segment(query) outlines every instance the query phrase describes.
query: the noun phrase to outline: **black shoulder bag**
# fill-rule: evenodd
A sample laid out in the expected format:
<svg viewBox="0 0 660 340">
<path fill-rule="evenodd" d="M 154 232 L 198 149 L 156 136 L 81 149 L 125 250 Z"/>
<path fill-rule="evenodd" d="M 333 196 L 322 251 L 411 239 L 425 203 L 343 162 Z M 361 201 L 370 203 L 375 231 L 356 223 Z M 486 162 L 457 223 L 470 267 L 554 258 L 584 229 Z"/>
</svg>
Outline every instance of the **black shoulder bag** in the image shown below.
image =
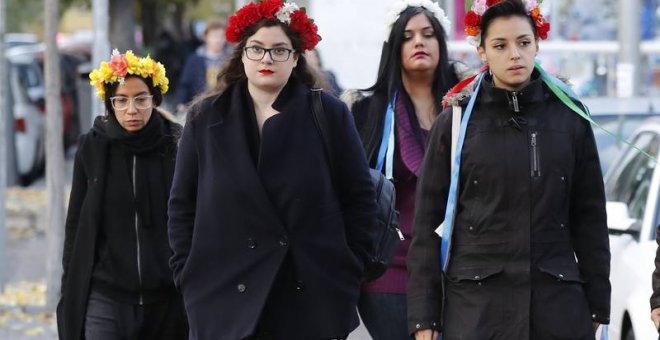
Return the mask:
<svg viewBox="0 0 660 340">
<path fill-rule="evenodd" d="M 395 208 L 395 191 L 394 184 L 389 180 L 379 171 L 374 169 L 370 169 L 371 180 L 375 188 L 376 194 L 375 200 L 378 208 L 377 213 L 378 224 L 377 233 L 374 234 L 375 253 L 371 255 L 370 261 L 366 265 L 364 276 L 366 281 L 372 281 L 383 275 L 391 263 L 399 244 L 404 238 L 399 228 L 399 213 Z M 333 182 L 336 186 L 336 180 L 333 145 L 326 116 L 323 107 L 321 95 L 322 89 L 312 89 L 312 97 L 313 115 L 315 124 L 323 141 L 325 154 L 330 166 L 330 170 L 333 178 Z"/>
</svg>

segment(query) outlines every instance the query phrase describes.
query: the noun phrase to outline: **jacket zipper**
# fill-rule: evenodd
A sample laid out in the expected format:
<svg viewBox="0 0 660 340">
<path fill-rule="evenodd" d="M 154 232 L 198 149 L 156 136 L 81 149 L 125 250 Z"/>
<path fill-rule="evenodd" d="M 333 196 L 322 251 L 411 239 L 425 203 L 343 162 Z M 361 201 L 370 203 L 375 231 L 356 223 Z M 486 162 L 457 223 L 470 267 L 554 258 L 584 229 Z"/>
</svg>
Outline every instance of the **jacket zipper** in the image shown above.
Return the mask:
<svg viewBox="0 0 660 340">
<path fill-rule="evenodd" d="M 514 112 L 520 112 L 519 107 L 518 99 L 517 97 L 517 93 L 518 92 L 514 91 L 512 93 L 511 91 L 513 106 L 514 108 Z"/>
<path fill-rule="evenodd" d="M 539 177 L 541 176 L 539 156 L 538 143 L 537 139 L 538 137 L 538 132 L 534 130 L 531 134 L 531 143 L 530 141 L 531 148 L 531 177 Z"/>
<path fill-rule="evenodd" d="M 133 185 L 133 192 L 135 199 L 136 203 L 135 218 L 135 230 L 137 249 L 137 264 L 139 287 L 139 305 L 143 305 L 142 282 L 140 246 L 140 238 L 138 225 L 139 221 L 138 219 L 137 204 L 136 185 L 137 187 L 136 176 L 136 157 L 137 156 L 133 155 L 133 165 L 132 169 Z"/>
</svg>

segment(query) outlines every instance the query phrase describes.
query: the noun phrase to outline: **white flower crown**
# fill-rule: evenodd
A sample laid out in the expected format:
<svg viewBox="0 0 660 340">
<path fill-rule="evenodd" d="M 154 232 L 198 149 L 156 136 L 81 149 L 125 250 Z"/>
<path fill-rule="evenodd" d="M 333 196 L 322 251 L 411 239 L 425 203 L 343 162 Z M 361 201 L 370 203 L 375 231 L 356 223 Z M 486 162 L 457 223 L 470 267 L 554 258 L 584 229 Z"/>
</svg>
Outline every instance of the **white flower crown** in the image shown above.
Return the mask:
<svg viewBox="0 0 660 340">
<path fill-rule="evenodd" d="M 408 7 L 423 7 L 432 13 L 436 18 L 444 29 L 446 34 L 450 34 L 451 30 L 451 23 L 444 11 L 437 3 L 430 0 L 401 0 L 394 4 L 386 16 L 385 25 L 386 23 L 385 36 L 384 41 L 387 43 L 394 23 L 399 19 L 401 13 Z"/>
</svg>

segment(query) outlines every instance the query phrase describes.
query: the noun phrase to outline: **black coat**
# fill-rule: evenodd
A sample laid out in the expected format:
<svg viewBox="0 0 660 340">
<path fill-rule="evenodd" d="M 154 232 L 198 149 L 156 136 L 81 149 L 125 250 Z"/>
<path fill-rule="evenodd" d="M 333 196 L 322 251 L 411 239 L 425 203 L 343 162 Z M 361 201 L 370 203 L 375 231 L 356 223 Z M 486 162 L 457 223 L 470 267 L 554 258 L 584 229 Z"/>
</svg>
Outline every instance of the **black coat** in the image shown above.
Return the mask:
<svg viewBox="0 0 660 340">
<path fill-rule="evenodd" d="M 443 220 L 450 181 L 451 109 L 445 110 L 434 124 L 419 183 L 413 239 L 408 258 L 409 278 L 408 295 L 409 331 L 431 328 L 443 331 L 444 339 L 482 340 L 489 339 L 594 339 L 592 322 L 609 323 L 610 296 L 609 269 L 610 256 L 606 220 L 603 183 L 596 146 L 590 125 L 556 98 L 539 78 L 517 93 L 521 112 L 514 113 L 512 92 L 494 88 L 488 77 L 484 81 L 467 129 L 460 172 L 460 187 L 450 264 L 446 273 L 441 273 L 440 256 L 440 239 L 434 231 Z M 445 284 L 443 300 L 442 280 Z"/>
<path fill-rule="evenodd" d="M 206 100 L 193 110 L 199 114 L 186 124 L 180 145 L 169 207 L 169 224 L 170 242 L 174 255 L 171 261 L 176 283 L 182 292 L 188 315 L 192 339 L 235 340 L 252 335 L 257 325 L 277 325 L 275 339 L 312 339 L 345 336 L 359 324 L 355 309 L 363 268 L 373 247 L 369 236 L 376 224 L 374 194 L 365 157 L 349 111 L 343 103 L 327 94 L 323 94 L 323 103 L 337 151 L 334 187 L 332 182 L 321 139 L 312 117 L 310 90 L 291 80 L 272 106 L 279 112 L 264 123 L 257 165 L 251 155 L 245 127 L 245 115 L 253 114 L 248 108 L 244 83 L 233 85 L 220 96 Z M 267 301 L 271 306 L 262 314 Z"/>
<path fill-rule="evenodd" d="M 104 206 L 104 190 L 106 186 L 107 164 L 110 140 L 95 131 L 91 131 L 80 136 L 74 163 L 72 187 L 65 225 L 65 237 L 63 251 L 63 271 L 61 291 L 61 297 L 57 307 L 58 330 L 60 339 L 72 340 L 83 339 L 84 321 L 97 249 L 97 236 L 101 226 L 102 210 Z M 163 158 L 163 175 L 169 184 L 173 176 L 176 145 L 173 143 L 169 145 L 163 145 L 160 150 L 156 150 Z M 181 131 L 181 125 L 162 119 L 166 133 L 177 137 Z M 155 225 L 151 227 L 166 234 L 166 225 Z M 155 229 L 150 232 L 156 234 Z"/>
</svg>

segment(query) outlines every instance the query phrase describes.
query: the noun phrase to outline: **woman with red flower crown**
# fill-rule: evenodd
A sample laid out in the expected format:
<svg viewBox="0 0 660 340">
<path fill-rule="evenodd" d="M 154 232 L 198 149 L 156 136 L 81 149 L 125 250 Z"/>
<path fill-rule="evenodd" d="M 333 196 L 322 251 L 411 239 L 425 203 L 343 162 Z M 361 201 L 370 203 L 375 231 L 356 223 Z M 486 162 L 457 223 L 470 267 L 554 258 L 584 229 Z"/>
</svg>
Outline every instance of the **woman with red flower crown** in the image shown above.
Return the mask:
<svg viewBox="0 0 660 340">
<path fill-rule="evenodd" d="M 486 67 L 469 82 L 461 82 L 443 101 L 451 107 L 442 112 L 432 128 L 419 182 L 413 236 L 408 258 L 408 327 L 418 340 L 436 340 L 441 332 L 444 339 L 483 340 L 549 340 L 554 339 L 593 340 L 598 326 L 609 322 L 610 304 L 609 262 L 610 258 L 602 173 L 587 110 L 566 83 L 544 71 L 534 59 L 539 49 L 538 40 L 546 38 L 549 27 L 541 15 L 536 0 L 511 0 L 497 1 L 473 0 L 466 21 L 466 32 Z"/>
<path fill-rule="evenodd" d="M 227 40 L 236 44 L 233 55 L 219 77 L 217 87 L 192 104 L 180 143 L 169 207 L 169 236 L 173 255 L 170 262 L 176 283 L 183 295 L 190 327 L 190 338 L 202 340 L 271 339 L 302 340 L 345 339 L 359 324 L 356 308 L 364 267 L 373 252 L 370 236 L 376 227 L 375 192 L 351 114 L 345 104 L 330 95 L 310 91 L 316 80 L 307 65 L 303 51 L 313 49 L 320 40 L 316 26 L 302 8 L 279 0 L 268 0 L 244 6 L 228 20 Z M 331 136 L 333 154 L 328 155 L 313 117 L 313 100 L 320 100 Z M 329 156 L 334 161 L 330 170 Z"/>
</svg>

